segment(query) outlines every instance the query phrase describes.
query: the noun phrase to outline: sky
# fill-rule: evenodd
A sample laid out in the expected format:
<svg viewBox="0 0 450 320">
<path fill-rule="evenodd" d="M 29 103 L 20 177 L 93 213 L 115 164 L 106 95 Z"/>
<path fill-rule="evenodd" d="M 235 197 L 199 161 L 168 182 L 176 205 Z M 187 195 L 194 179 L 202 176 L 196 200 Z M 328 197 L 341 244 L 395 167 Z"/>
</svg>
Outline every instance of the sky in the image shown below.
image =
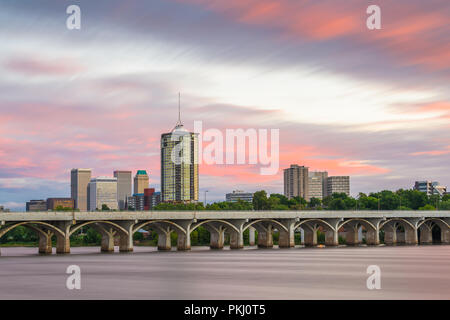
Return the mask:
<svg viewBox="0 0 450 320">
<path fill-rule="evenodd" d="M 148 170 L 151 187 L 160 188 L 160 135 L 173 129 L 177 120 L 178 92 L 181 92 L 182 121 L 185 127 L 192 130 L 195 121 L 203 121 L 203 129 L 279 129 L 280 170 L 274 175 L 260 175 L 259 165 L 200 165 L 200 200 L 204 201 L 204 191 L 208 190 L 207 201 L 223 201 L 226 193 L 236 189 L 252 192 L 263 189 L 271 193 L 283 193 L 282 169 L 294 164 L 309 166 L 310 171 L 327 170 L 330 175 L 350 175 L 352 195 L 388 189 L 411 188 L 416 180 L 434 180 L 450 187 L 450 2 L 446 0 L 399 0 L 395 1 L 333 0 L 314 1 L 300 0 L 172 0 L 24 1 L 1 0 L 0 5 L 0 204 L 15 210 L 23 210 L 27 200 L 70 196 L 70 168 L 92 168 L 93 176 L 112 175 L 114 170 Z M 68 30 L 66 7 L 75 3 L 81 7 L 81 30 Z M 381 9 L 381 30 L 368 30 L 366 7 L 376 3 Z"/>
</svg>

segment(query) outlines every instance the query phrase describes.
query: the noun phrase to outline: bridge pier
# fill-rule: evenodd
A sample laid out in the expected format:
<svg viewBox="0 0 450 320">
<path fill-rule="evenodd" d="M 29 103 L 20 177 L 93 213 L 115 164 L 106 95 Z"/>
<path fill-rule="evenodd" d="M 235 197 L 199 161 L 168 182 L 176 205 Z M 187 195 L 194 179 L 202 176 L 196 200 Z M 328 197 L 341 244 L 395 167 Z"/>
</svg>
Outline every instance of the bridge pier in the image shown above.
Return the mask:
<svg viewBox="0 0 450 320">
<path fill-rule="evenodd" d="M 350 222 L 345 225 L 345 231 L 346 229 L 345 235 L 346 245 L 353 246 L 359 245 L 360 244 L 359 233 L 360 225 L 356 222 Z"/>
<path fill-rule="evenodd" d="M 249 244 L 250 246 L 254 246 L 255 244 L 255 232 L 256 232 L 255 228 L 251 226 L 250 228 L 249 226 Z"/>
<path fill-rule="evenodd" d="M 384 224 L 382 228 L 384 232 L 384 244 L 387 245 L 396 245 L 398 240 L 397 237 L 397 229 L 398 227 L 395 221 L 389 221 Z"/>
<path fill-rule="evenodd" d="M 101 252 L 114 252 L 114 235 L 110 233 L 104 233 L 103 235 L 102 233 L 101 246 Z"/>
<path fill-rule="evenodd" d="M 184 233 L 180 232 L 179 234 L 178 232 L 177 250 L 180 251 L 186 251 L 191 250 L 190 235 L 188 236 Z"/>
<path fill-rule="evenodd" d="M 278 243 L 280 248 L 290 248 L 295 247 L 295 238 L 294 233 L 295 219 L 284 219 L 280 222 L 286 227 L 287 230 L 283 230 L 282 228 L 279 228 L 279 239 Z"/>
<path fill-rule="evenodd" d="M 229 228 L 230 232 L 230 249 L 243 249 L 244 247 L 244 240 L 243 236 L 244 230 L 244 224 L 249 221 L 248 220 L 248 219 L 244 220 L 236 220 L 231 222 L 231 224 L 237 229 L 231 228 Z"/>
<path fill-rule="evenodd" d="M 177 245 L 177 250 L 180 251 L 186 251 L 191 250 L 191 237 L 190 239 L 191 231 L 191 226 L 193 222 L 194 224 L 194 220 L 190 219 L 191 220 L 179 221 L 178 224 L 185 230 L 182 230 L 178 228 L 174 231 L 176 231 L 178 236 Z"/>
<path fill-rule="evenodd" d="M 409 230 L 408 229 L 406 230 L 405 231 L 405 244 L 410 245 L 417 245 L 418 243 L 418 238 L 417 229 L 411 230 L 413 229 Z"/>
<path fill-rule="evenodd" d="M 334 218 L 332 219 L 323 219 L 330 225 L 325 227 L 325 245 L 328 246 L 338 246 L 339 244 L 339 240 L 338 235 L 339 223 L 344 220 L 341 218 Z"/>
<path fill-rule="evenodd" d="M 110 252 L 114 252 L 114 237 L 116 233 L 110 226 L 109 228 L 106 224 L 104 225 L 99 224 L 101 223 L 97 223 L 91 225 L 96 231 L 100 233 L 101 237 L 101 252 L 109 253 Z"/>
<path fill-rule="evenodd" d="M 170 232 L 158 232 L 158 250 L 161 251 L 170 251 L 172 247 L 171 244 L 171 240 L 170 233 L 172 232 L 168 231 Z"/>
<path fill-rule="evenodd" d="M 378 228 L 375 230 L 370 229 L 366 230 L 366 245 L 379 245 L 380 243 L 379 234 L 379 230 Z"/>
<path fill-rule="evenodd" d="M 243 233 L 241 232 L 232 231 L 230 235 L 230 248 L 233 249 L 240 249 L 244 248 L 244 244 Z"/>
<path fill-rule="evenodd" d="M 119 252 L 131 252 L 134 250 L 133 239 L 133 229 L 135 222 L 133 221 L 125 221 L 118 223 L 120 226 L 126 230 L 126 232 L 122 231 L 119 234 L 120 237 L 119 242 Z"/>
<path fill-rule="evenodd" d="M 213 230 L 210 234 L 210 248 L 213 249 L 223 249 L 224 245 L 225 235 L 225 230 L 222 226 L 218 226 L 220 227 L 216 229 L 215 228 L 211 230 Z"/>
<path fill-rule="evenodd" d="M 423 224 L 420 228 L 420 244 L 432 244 L 433 241 L 432 236 L 432 230 L 429 225 Z"/>
<path fill-rule="evenodd" d="M 54 234 L 50 231 L 41 231 L 43 232 L 39 232 L 39 247 L 38 252 L 41 254 L 52 254 L 52 243 L 51 239 L 53 235 Z"/>
<path fill-rule="evenodd" d="M 442 227 L 441 230 L 441 243 L 444 244 L 450 244 L 450 230 L 448 227 L 446 230 L 442 230 Z"/>
<path fill-rule="evenodd" d="M 312 226 L 305 224 L 303 224 L 301 228 L 303 229 L 304 233 L 304 245 L 307 246 L 317 246 L 318 243 L 317 234 L 318 229 L 317 226 Z"/>
<path fill-rule="evenodd" d="M 330 230 L 326 230 L 325 235 L 325 245 L 328 246 L 338 246 L 339 244 L 338 236 L 338 232 L 334 230 L 328 229 Z"/>
<path fill-rule="evenodd" d="M 72 225 L 72 221 L 59 221 L 54 223 L 58 229 L 62 231 L 62 234 L 61 234 L 57 232 L 56 235 L 56 253 L 59 254 L 66 254 L 70 253 L 70 226 Z"/>
<path fill-rule="evenodd" d="M 258 232 L 258 237 L 257 244 L 259 248 L 272 248 L 273 246 L 273 227 L 270 223 L 265 226 L 260 223 L 259 222 L 258 226 L 255 226 L 255 228 Z"/>
</svg>

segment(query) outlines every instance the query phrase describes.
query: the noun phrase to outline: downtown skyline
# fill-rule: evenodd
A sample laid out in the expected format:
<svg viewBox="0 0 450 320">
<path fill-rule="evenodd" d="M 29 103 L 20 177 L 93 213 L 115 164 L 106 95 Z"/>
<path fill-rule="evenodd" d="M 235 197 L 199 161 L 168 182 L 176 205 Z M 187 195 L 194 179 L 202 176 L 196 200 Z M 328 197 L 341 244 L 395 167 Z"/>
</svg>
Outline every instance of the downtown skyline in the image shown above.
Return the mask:
<svg viewBox="0 0 450 320">
<path fill-rule="evenodd" d="M 448 87 L 450 72 L 450 49 L 445 41 L 449 31 L 448 18 L 450 6 L 443 1 L 432 1 L 425 5 L 420 1 L 378 1 L 383 11 L 383 30 L 371 32 L 364 27 L 365 5 L 351 0 L 339 7 L 331 2 L 297 4 L 293 1 L 230 1 L 224 2 L 195 0 L 138 2 L 99 1 L 94 4 L 78 0 L 83 16 L 82 30 L 72 31 L 65 29 L 65 7 L 70 2 L 44 1 L 37 11 L 26 10 L 28 2 L 3 1 L 0 5 L 0 156 L 0 205 L 16 210 L 23 209 L 28 199 L 70 196 L 70 168 L 92 168 L 95 176 L 111 175 L 114 170 L 148 169 L 151 186 L 160 191 L 160 134 L 171 129 L 177 114 L 177 92 L 182 91 L 183 123 L 191 131 L 195 120 L 202 120 L 206 129 L 249 128 L 280 128 L 280 170 L 274 176 L 261 176 L 257 165 L 200 165 L 200 194 L 208 189 L 208 201 L 223 200 L 225 194 L 235 189 L 254 191 L 263 189 L 273 193 L 283 193 L 283 169 L 295 162 L 318 171 L 326 170 L 332 175 L 350 175 L 352 179 L 352 195 L 385 189 L 412 188 L 415 180 L 436 180 L 450 186 L 450 91 Z"/>
</svg>

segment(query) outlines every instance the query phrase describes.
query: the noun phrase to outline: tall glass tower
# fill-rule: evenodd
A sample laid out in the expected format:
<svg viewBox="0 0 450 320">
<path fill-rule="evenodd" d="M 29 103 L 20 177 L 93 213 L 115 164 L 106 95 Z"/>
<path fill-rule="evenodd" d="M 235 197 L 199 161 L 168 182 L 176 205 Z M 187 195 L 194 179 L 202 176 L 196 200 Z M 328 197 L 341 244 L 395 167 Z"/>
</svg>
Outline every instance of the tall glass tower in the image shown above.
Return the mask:
<svg viewBox="0 0 450 320">
<path fill-rule="evenodd" d="M 177 124 L 170 133 L 165 133 L 161 135 L 161 195 L 162 201 L 169 202 L 197 202 L 199 195 L 198 141 L 198 134 L 188 131 L 184 128 L 180 118 L 180 110 Z"/>
</svg>

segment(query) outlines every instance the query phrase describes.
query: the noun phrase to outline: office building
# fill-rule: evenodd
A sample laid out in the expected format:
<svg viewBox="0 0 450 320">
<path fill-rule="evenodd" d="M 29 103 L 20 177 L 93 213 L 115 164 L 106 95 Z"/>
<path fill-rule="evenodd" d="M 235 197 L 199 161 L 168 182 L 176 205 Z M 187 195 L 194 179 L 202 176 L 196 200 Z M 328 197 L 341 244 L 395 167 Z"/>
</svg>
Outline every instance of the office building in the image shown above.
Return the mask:
<svg viewBox="0 0 450 320">
<path fill-rule="evenodd" d="M 26 202 L 26 211 L 47 211 L 47 202 L 44 200 L 31 200 L 28 202 Z"/>
<path fill-rule="evenodd" d="M 74 199 L 70 198 L 48 198 L 46 202 L 47 208 L 47 210 L 55 210 L 58 208 L 67 208 L 74 209 Z"/>
<path fill-rule="evenodd" d="M 161 193 L 159 192 L 155 192 L 155 189 L 153 188 L 147 188 L 145 189 L 144 190 L 144 210 L 151 210 L 157 205 L 161 202 Z"/>
<path fill-rule="evenodd" d="M 331 176 L 327 178 L 327 196 L 331 196 L 334 193 L 344 193 L 349 196 L 350 196 L 350 177 L 348 176 Z"/>
<path fill-rule="evenodd" d="M 434 195 L 438 195 L 442 197 L 443 196 L 447 194 L 447 188 L 448 187 L 437 184 L 435 185 L 433 185 L 432 194 Z"/>
<path fill-rule="evenodd" d="M 252 203 L 253 197 L 253 193 L 250 193 L 239 190 L 235 190 L 231 192 L 233 193 L 227 193 L 226 196 L 226 201 L 229 202 L 236 202 L 239 200 L 245 201 L 251 203 Z"/>
<path fill-rule="evenodd" d="M 145 207 L 145 202 L 144 193 L 140 193 L 142 194 L 134 194 L 131 196 L 127 198 L 127 210 L 134 211 L 144 211 Z"/>
<path fill-rule="evenodd" d="M 307 200 L 309 201 L 312 198 L 323 199 L 323 181 L 320 177 L 316 176 L 309 176 L 308 179 L 308 192 L 309 192 Z"/>
<path fill-rule="evenodd" d="M 138 170 L 134 178 L 134 194 L 142 194 L 144 193 L 144 189 L 149 187 L 149 177 L 146 171 L 144 170 Z"/>
<path fill-rule="evenodd" d="M 87 187 L 90 182 L 91 178 L 91 169 L 71 169 L 71 197 L 74 201 L 75 208 L 85 212 L 88 208 L 88 194 Z"/>
<path fill-rule="evenodd" d="M 303 166 L 299 166 L 294 164 L 289 167 L 291 168 L 284 169 L 284 195 L 290 199 L 294 197 L 300 197 L 304 199 L 308 199 L 309 193 L 308 188 L 309 190 L 308 168 Z"/>
<path fill-rule="evenodd" d="M 197 202 L 199 197 L 199 177 L 198 154 L 198 133 L 189 132 L 184 128 L 179 117 L 175 128 L 169 133 L 165 133 L 161 135 L 161 189 L 162 201 L 169 202 Z M 172 153 L 174 156 L 172 160 Z"/>
<path fill-rule="evenodd" d="M 92 178 L 89 184 L 89 211 L 101 210 L 103 205 L 106 205 L 109 209 L 114 210 L 118 210 L 117 191 L 117 178 L 105 177 Z"/>
<path fill-rule="evenodd" d="M 314 172 L 309 172 L 309 177 L 318 177 L 322 182 L 322 189 L 321 187 L 322 193 L 322 197 L 321 199 L 325 198 L 327 195 L 327 184 L 328 172 L 326 171 L 312 171 Z M 311 195 L 310 198 L 312 197 Z M 316 194 L 317 196 L 317 193 Z"/>
<path fill-rule="evenodd" d="M 126 204 L 127 198 L 128 197 L 132 195 L 132 172 L 130 171 L 122 171 L 116 170 L 118 171 L 114 171 L 114 177 L 117 178 L 117 187 L 118 205 L 120 210 L 124 210 L 126 208 Z"/>
<path fill-rule="evenodd" d="M 426 193 L 427 195 L 431 195 L 432 193 L 432 181 L 416 181 L 413 189 L 418 191 Z"/>
<path fill-rule="evenodd" d="M 446 194 L 446 189 L 448 189 L 444 186 L 441 186 L 439 182 L 435 181 L 416 181 L 413 189 L 422 192 L 426 193 L 429 196 L 434 195 L 438 195 L 442 196 Z"/>
</svg>

